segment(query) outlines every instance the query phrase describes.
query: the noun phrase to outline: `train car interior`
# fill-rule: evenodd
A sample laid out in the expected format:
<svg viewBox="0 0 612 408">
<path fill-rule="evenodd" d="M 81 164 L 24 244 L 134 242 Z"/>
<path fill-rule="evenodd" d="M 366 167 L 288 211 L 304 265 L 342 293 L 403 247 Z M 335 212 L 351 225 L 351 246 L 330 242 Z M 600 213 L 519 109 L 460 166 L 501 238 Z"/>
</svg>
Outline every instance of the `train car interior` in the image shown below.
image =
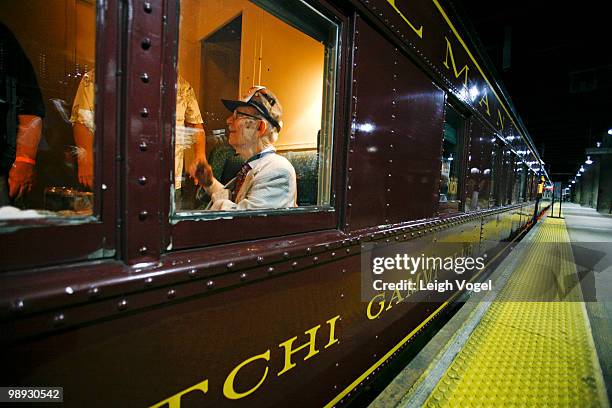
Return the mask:
<svg viewBox="0 0 612 408">
<path fill-rule="evenodd" d="M 14 205 L 23 209 L 33 209 L 37 211 L 19 212 L 6 210 L 2 218 L 49 217 L 53 216 L 68 217 L 82 217 L 91 215 L 93 211 L 93 163 L 94 159 L 93 134 L 95 130 L 93 114 L 74 112 L 76 95 L 80 83 L 92 77 L 96 59 L 96 9 L 94 0 L 59 0 L 52 3 L 40 0 L 19 2 L 0 2 L 0 17 L 21 47 L 31 65 L 41 94 L 44 114 L 40 144 L 34 155 L 37 172 L 37 180 L 30 195 L 18 195 Z M 75 144 L 73 124 L 87 121 L 87 133 Z M 23 67 L 24 71 L 28 71 L 29 67 Z M 93 108 L 93 100 L 89 103 Z"/>
<path fill-rule="evenodd" d="M 275 146 L 277 152 L 288 159 L 295 169 L 297 177 L 298 206 L 329 206 L 330 200 L 331 155 L 335 83 L 338 47 L 338 26 L 304 4 L 297 2 L 284 9 L 266 1 L 201 1 L 188 0 L 180 3 L 178 72 L 192 87 L 202 114 L 206 136 L 206 153 L 215 175 L 222 183 L 226 183 L 234 177 L 244 161 L 238 157 L 228 142 L 226 120 L 230 113 L 221 103 L 221 99 L 237 99 L 253 86 L 262 85 L 272 90 L 278 97 L 283 108 L 283 127 Z M 184 166 L 176 168 L 174 176 L 182 179 L 184 192 L 193 186 L 186 171 L 193 160 L 195 147 L 191 144 L 185 151 Z M 179 213 L 192 213 L 206 207 L 207 197 L 201 203 L 194 200 L 193 193 L 183 194 L 183 202 L 177 202 L 175 207 Z M 175 144 L 181 144 L 181 125 L 177 123 Z"/>
</svg>

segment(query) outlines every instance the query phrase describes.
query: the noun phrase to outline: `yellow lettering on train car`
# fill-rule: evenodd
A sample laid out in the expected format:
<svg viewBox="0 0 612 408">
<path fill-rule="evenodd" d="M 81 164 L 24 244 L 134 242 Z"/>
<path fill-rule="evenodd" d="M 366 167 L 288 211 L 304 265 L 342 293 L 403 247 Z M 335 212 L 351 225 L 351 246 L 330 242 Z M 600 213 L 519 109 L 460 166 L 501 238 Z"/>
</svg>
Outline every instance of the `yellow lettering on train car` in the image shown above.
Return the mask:
<svg viewBox="0 0 612 408">
<path fill-rule="evenodd" d="M 503 131 L 505 123 L 504 122 L 505 119 L 504 118 L 502 115 L 501 111 L 499 109 L 497 110 L 498 116 L 497 125 L 500 126 L 500 131 Z"/>
<path fill-rule="evenodd" d="M 479 101 L 479 105 L 481 108 L 483 104 L 483 102 L 486 107 L 486 112 L 489 117 L 490 115 L 490 111 L 488 97 L 488 93 L 486 89 L 486 87 L 484 91 L 483 90 L 483 95 Z"/>
<path fill-rule="evenodd" d="M 222 392 L 226 399 L 235 400 L 244 398 L 258 390 L 267 379 L 269 371 L 269 363 L 273 357 L 270 348 L 263 353 L 253 356 L 243 361 L 234 367 L 224 380 Z M 317 335 L 322 324 L 320 324 L 304 332 L 309 336 L 309 340 L 304 344 L 294 348 L 293 344 L 297 336 L 291 338 L 279 344 L 279 348 L 284 349 L 284 366 L 277 376 L 283 375 L 297 365 L 291 361 L 291 357 L 297 352 L 308 347 L 309 352 L 304 358 L 304 362 L 322 351 L 316 347 Z M 235 386 L 236 378 L 244 367 L 258 360 L 264 360 L 266 363 L 265 368 L 259 381 L 249 389 L 245 391 L 236 391 Z M 185 395 L 193 391 L 199 391 L 206 395 L 209 390 L 209 380 L 206 379 L 167 398 L 149 407 L 150 408 L 181 408 L 181 398 Z M 340 315 L 337 315 L 326 321 L 329 326 L 329 334 L 327 338 L 327 342 L 323 347 L 324 350 L 340 341 L 336 336 L 336 322 L 340 319 Z"/>
<path fill-rule="evenodd" d="M 396 3 L 396 0 L 387 0 L 388 2 L 393 8 L 400 16 L 409 26 L 422 40 L 423 36 L 423 27 L 422 25 L 417 29 L 404 15 L 398 8 L 395 3 Z"/>
<path fill-rule="evenodd" d="M 340 314 L 325 322 L 330 325 L 330 330 L 328 343 L 323 348 L 327 348 L 334 344 L 340 342 L 338 341 L 340 340 L 335 337 L 335 325 L 336 321 L 340 318 Z"/>
<path fill-rule="evenodd" d="M 369 320 L 373 320 L 377 318 L 384 312 L 390 310 L 393 306 L 399 304 L 407 298 L 402 296 L 400 291 L 397 289 L 395 289 L 391 297 L 387 303 L 386 301 L 384 292 L 376 294 L 370 301 L 366 309 L 366 315 Z M 378 310 L 374 313 L 372 313 L 372 306 L 377 303 Z M 410 292 L 406 295 L 410 296 Z"/>
<path fill-rule="evenodd" d="M 367 316 L 369 320 L 373 320 L 379 317 L 382 312 L 383 312 L 385 304 L 385 297 L 384 293 L 379 293 L 372 298 L 368 304 L 366 311 Z M 377 313 L 376 314 L 372 314 L 372 307 L 373 303 L 377 298 L 381 298 L 383 299 L 378 302 L 379 307 L 380 307 Z"/>
<path fill-rule="evenodd" d="M 279 347 L 284 348 L 285 352 L 284 355 L 285 357 L 283 369 L 277 374 L 279 377 L 296 366 L 296 364 L 291 361 L 291 356 L 298 351 L 308 347 L 309 351 L 304 360 L 304 362 L 320 352 L 316 348 L 316 338 L 317 332 L 322 325 L 318 325 L 308 330 L 304 333 L 309 335 L 309 341 L 298 347 L 292 349 L 293 342 L 298 338 L 296 336 L 280 344 Z M 325 348 L 326 348 L 339 341 L 335 337 L 335 322 L 340 317 L 339 315 L 325 322 L 330 325 L 330 333 L 329 340 Z"/>
<path fill-rule="evenodd" d="M 397 304 L 403 301 L 404 299 L 401 295 L 398 289 L 395 289 L 390 300 L 389 300 L 387 308 L 384 310 L 387 311 L 391 309 L 393 305 L 393 301 L 396 300 L 395 304 Z"/>
<path fill-rule="evenodd" d="M 445 59 L 443 65 L 448 69 L 450 69 L 450 65 L 447 63 L 450 55 L 451 66 L 452 65 L 455 77 L 458 78 L 464 73 L 464 84 L 467 88 L 468 74 L 469 68 L 467 64 L 460 70 L 458 72 L 454 57 L 452 46 L 450 42 L 446 36 L 445 38 L 447 46 L 446 47 L 446 52 Z"/>
<path fill-rule="evenodd" d="M 239 371 L 245 366 L 254 361 L 261 359 L 268 361 L 270 361 L 270 350 L 265 351 L 267 352 L 252 357 L 244 361 L 235 367 L 226 378 L 223 388 L 223 393 L 226 398 L 233 400 L 244 398 L 257 390 L 262 385 L 266 378 L 269 370 L 267 364 L 264 373 L 260 381 L 250 389 L 241 393 L 236 392 L 234 385 L 235 378 Z"/>
<path fill-rule="evenodd" d="M 167 408 L 180 408 L 181 404 L 181 397 L 186 394 L 196 390 L 198 390 L 205 394 L 208 392 L 208 379 L 201 382 L 174 395 L 156 404 L 149 407 L 150 408 L 158 408 L 167 405 Z"/>
</svg>

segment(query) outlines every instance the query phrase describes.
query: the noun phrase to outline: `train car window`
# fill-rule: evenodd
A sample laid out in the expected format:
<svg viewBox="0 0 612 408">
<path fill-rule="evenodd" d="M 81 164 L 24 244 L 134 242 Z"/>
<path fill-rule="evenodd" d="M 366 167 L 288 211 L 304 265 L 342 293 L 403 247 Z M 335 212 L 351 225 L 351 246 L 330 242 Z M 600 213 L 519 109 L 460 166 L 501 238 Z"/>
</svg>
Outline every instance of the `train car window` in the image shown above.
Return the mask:
<svg viewBox="0 0 612 408">
<path fill-rule="evenodd" d="M 499 180 L 501 151 L 501 147 L 496 139 L 493 136 L 492 140 L 491 155 L 491 173 L 489 178 L 490 182 L 490 192 L 489 197 L 488 208 L 492 208 L 499 205 L 497 198 L 497 192 L 499 188 Z"/>
<path fill-rule="evenodd" d="M 504 199 L 504 204 L 508 205 L 512 204 L 512 197 L 514 182 L 515 163 L 513 154 L 510 150 L 507 152 L 507 156 L 504 162 L 506 169 L 506 173 L 507 177 L 505 194 Z"/>
<path fill-rule="evenodd" d="M 489 202 L 491 195 L 491 190 L 493 182 L 494 148 L 496 140 L 492 132 L 488 131 L 482 124 L 473 118 L 470 135 L 470 143 L 467 166 L 467 170 L 465 188 L 465 211 L 472 211 L 489 208 Z"/>
<path fill-rule="evenodd" d="M 514 156 L 514 172 L 513 176 L 512 199 L 512 204 L 520 203 L 522 201 L 521 194 L 521 183 L 522 173 L 528 170 L 523 168 L 523 164 L 521 160 L 518 156 Z"/>
<path fill-rule="evenodd" d="M 454 213 L 462 211 L 460 189 L 460 177 L 461 173 L 460 169 L 462 158 L 461 149 L 463 145 L 463 140 L 465 121 L 463 117 L 453 108 L 449 105 L 446 106 L 442 152 L 438 214 L 443 214 Z"/>
<path fill-rule="evenodd" d="M 527 166 L 524 164 L 520 164 L 519 167 L 520 182 L 519 183 L 520 187 L 519 188 L 519 202 L 523 202 L 529 199 L 529 190 L 527 180 Z"/>
<path fill-rule="evenodd" d="M 0 141 L 0 220 L 43 218 L 88 218 L 94 211 L 95 162 L 99 159 L 94 147 L 95 124 L 94 109 L 96 94 L 95 80 L 96 8 L 94 1 L 59 0 L 51 2 L 38 0 L 0 2 L 0 127 L 2 134 Z"/>
<path fill-rule="evenodd" d="M 331 206 L 331 184 L 332 134 L 338 48 L 339 26 L 303 1 L 239 0 L 230 2 L 217 0 L 203 2 L 182 0 L 180 7 L 179 45 L 172 199 L 174 217 L 194 216 L 217 219 L 225 213 L 232 217 L 262 211 L 266 213 L 326 208 Z"/>
</svg>

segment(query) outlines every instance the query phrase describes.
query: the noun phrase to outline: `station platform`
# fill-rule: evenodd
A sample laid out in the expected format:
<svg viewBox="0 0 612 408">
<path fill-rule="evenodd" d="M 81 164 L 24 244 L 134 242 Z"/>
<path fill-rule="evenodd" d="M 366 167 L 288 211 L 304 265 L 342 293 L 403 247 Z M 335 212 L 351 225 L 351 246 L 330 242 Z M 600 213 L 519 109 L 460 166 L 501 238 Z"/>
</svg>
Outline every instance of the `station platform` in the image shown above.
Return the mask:
<svg viewBox="0 0 612 408">
<path fill-rule="evenodd" d="M 371 408 L 396 407 L 517 406 L 609 407 L 611 363 L 612 283 L 612 217 L 599 214 L 594 210 L 563 202 L 561 218 L 546 216 L 526 235 L 492 274 L 494 290 L 487 293 L 474 294 L 371 404 Z M 558 208 L 554 208 L 554 215 L 558 216 Z"/>
</svg>

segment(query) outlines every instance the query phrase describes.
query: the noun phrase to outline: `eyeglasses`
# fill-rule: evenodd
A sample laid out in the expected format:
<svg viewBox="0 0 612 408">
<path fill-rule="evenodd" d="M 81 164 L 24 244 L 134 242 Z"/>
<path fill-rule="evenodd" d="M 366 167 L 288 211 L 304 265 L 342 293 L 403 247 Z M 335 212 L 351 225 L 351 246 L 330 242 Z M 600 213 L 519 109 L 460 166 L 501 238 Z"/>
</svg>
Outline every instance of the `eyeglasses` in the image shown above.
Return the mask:
<svg viewBox="0 0 612 408">
<path fill-rule="evenodd" d="M 238 111 L 234 111 L 232 115 L 232 118 L 234 121 L 237 120 L 238 116 L 239 115 L 259 120 L 263 120 L 263 118 L 258 116 L 253 115 L 243 112 Z"/>
</svg>

